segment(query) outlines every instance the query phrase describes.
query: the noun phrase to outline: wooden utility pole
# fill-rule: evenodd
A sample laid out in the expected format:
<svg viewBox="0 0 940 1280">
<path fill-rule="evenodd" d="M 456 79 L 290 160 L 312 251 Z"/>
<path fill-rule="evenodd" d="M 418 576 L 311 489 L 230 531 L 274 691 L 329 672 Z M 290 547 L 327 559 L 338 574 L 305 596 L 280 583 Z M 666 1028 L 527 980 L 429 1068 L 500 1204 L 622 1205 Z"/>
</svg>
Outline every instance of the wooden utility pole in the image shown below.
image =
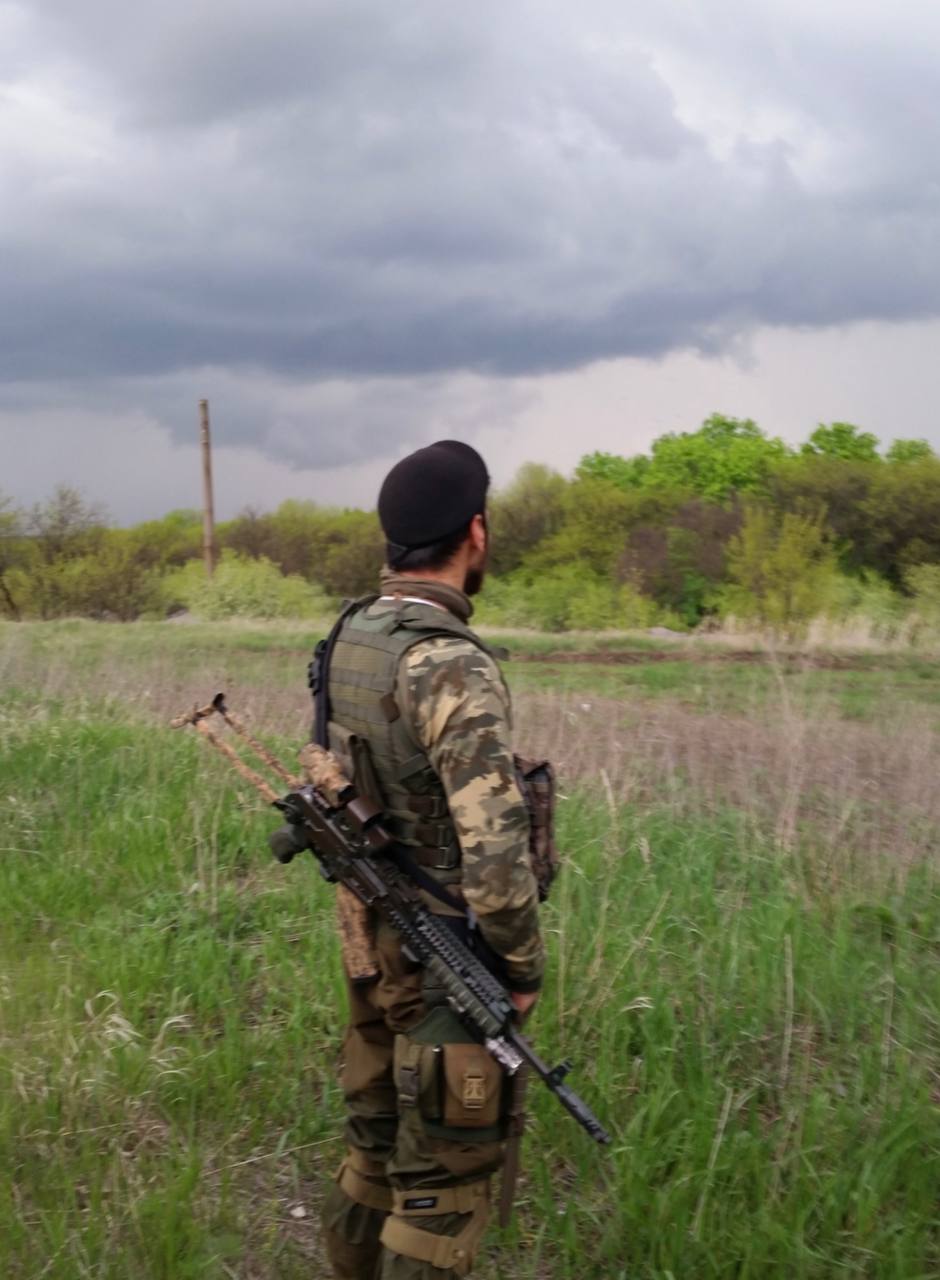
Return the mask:
<svg viewBox="0 0 940 1280">
<path fill-rule="evenodd" d="M 208 399 L 199 400 L 201 445 L 203 470 L 203 553 L 207 575 L 211 578 L 214 572 L 216 561 L 213 488 L 209 410 Z"/>
</svg>

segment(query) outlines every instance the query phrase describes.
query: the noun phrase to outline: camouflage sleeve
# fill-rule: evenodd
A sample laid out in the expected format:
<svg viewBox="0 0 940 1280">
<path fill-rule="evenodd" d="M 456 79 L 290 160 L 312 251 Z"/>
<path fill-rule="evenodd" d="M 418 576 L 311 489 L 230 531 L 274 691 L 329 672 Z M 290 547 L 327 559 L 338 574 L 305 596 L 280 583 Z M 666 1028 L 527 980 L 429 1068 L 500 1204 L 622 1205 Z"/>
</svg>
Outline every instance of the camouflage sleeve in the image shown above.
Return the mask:
<svg viewBox="0 0 940 1280">
<path fill-rule="evenodd" d="M 528 815 L 515 778 L 511 746 L 509 696 L 494 660 L 476 646 L 460 638 L 438 637 L 415 645 L 406 655 L 399 675 L 398 700 L 417 743 L 422 747 L 444 787 L 462 851 L 462 892 L 477 917 L 486 942 L 505 959 L 512 989 L 522 992 L 539 989 L 545 959 L 538 924 L 538 891 L 528 858 Z"/>
</svg>

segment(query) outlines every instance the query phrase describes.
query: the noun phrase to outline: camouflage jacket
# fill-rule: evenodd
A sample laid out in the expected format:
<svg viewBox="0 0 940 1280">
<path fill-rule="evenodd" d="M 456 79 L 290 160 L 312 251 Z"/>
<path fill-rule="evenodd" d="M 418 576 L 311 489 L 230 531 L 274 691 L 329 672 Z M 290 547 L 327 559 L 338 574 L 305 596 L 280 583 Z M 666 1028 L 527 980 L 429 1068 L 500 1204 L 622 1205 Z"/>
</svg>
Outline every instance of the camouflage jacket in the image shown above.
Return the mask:
<svg viewBox="0 0 940 1280">
<path fill-rule="evenodd" d="M 511 743 L 511 712 L 509 694 L 496 661 L 471 641 L 455 636 L 437 636 L 416 644 L 404 655 L 399 670 L 395 699 L 415 741 L 423 748 L 445 791 L 461 850 L 461 890 L 489 945 L 505 959 L 511 988 L 521 992 L 539 990 L 545 962 L 538 920 L 538 891 L 528 858 L 529 817 L 516 781 Z M 433 583 L 384 578 L 383 590 L 391 592 L 390 581 L 412 599 L 430 596 Z M 471 605 L 465 596 L 460 595 L 460 613 L 469 618 Z M 430 623 L 439 604 L 426 603 Z"/>
</svg>

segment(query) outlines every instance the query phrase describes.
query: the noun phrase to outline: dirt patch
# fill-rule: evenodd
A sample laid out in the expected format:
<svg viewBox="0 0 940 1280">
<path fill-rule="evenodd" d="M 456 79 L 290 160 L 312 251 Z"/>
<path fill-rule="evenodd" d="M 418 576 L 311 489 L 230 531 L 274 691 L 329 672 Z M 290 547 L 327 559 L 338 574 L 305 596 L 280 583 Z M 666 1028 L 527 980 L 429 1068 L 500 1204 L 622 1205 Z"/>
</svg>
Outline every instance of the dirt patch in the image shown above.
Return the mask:
<svg viewBox="0 0 940 1280">
<path fill-rule="evenodd" d="M 561 651 L 544 654 L 523 653 L 510 655 L 512 663 L 533 663 L 547 665 L 578 665 L 633 666 L 667 662 L 684 662 L 698 664 L 738 664 L 775 665 L 786 670 L 824 669 L 839 670 L 869 670 L 871 664 L 848 655 L 821 652 L 809 654 L 774 654 L 761 650 L 701 651 L 685 650 L 667 650 L 631 651 L 627 650 Z"/>
<path fill-rule="evenodd" d="M 560 665 L 570 665 L 587 664 L 595 665 L 628 666 L 667 661 L 689 661 L 689 655 L 682 653 L 676 654 L 664 651 L 630 651 L 606 650 L 593 652 L 562 651 L 544 654 L 532 653 L 519 653 L 510 655 L 510 662 L 515 663 L 530 663 Z"/>
</svg>

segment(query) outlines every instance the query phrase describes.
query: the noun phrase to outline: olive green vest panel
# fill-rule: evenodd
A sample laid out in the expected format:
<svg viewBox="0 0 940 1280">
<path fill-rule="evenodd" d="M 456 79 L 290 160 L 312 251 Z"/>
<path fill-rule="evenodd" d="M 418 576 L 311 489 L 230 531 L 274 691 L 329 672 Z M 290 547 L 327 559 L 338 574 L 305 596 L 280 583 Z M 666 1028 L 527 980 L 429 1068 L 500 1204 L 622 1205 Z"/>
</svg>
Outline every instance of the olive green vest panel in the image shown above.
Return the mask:
<svg viewBox="0 0 940 1280">
<path fill-rule="evenodd" d="M 489 654 L 486 644 L 465 624 L 445 610 L 433 606 L 394 601 L 377 601 L 353 613 L 342 626 L 333 651 L 328 678 L 331 709 L 330 746 L 353 773 L 361 790 L 370 790 L 369 772 L 371 767 L 373 798 L 382 805 L 397 838 L 421 851 L 419 859 L 431 875 L 445 884 L 459 881 L 460 849 L 442 785 L 422 749 L 410 733 L 396 702 L 397 675 L 404 655 L 415 645 L 436 636 L 452 636 L 469 641 Z M 364 754 L 361 743 L 369 744 Z"/>
</svg>

